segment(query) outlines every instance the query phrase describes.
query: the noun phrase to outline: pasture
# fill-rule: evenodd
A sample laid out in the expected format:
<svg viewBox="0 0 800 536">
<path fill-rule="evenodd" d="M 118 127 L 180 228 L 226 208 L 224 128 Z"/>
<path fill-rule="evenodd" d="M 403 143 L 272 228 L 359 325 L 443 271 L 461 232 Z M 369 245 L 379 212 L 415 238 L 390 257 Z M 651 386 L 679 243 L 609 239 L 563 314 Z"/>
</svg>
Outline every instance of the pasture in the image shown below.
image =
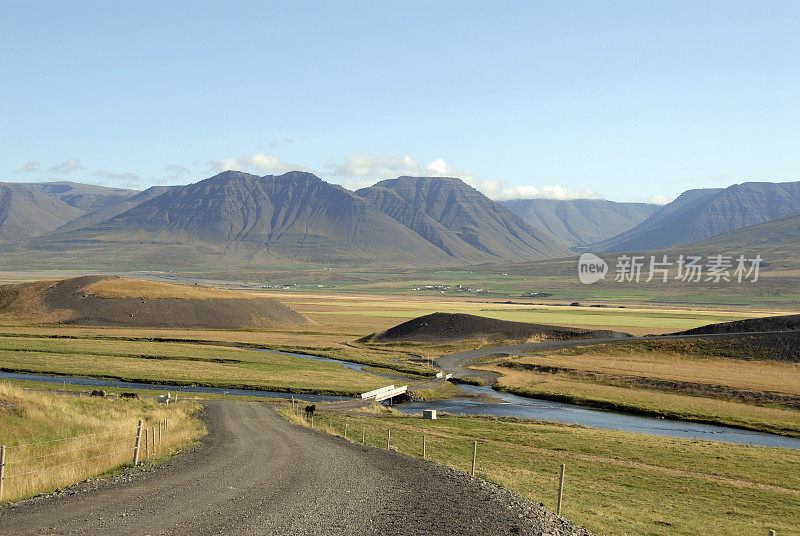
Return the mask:
<svg viewBox="0 0 800 536">
<path fill-rule="evenodd" d="M 562 515 L 600 534 L 611 536 L 662 536 L 712 534 L 719 536 L 739 536 L 745 534 L 766 534 L 769 528 L 781 535 L 796 536 L 800 533 L 797 521 L 800 492 L 800 452 L 786 449 L 755 447 L 661 437 L 510 418 L 440 416 L 439 420 L 427 420 L 394 412 L 338 412 L 333 406 L 318 408 L 314 427 L 328 433 L 342 436 L 347 423 L 350 441 L 360 442 L 363 428 L 367 444 L 386 449 L 387 431 L 391 429 L 391 445 L 404 454 L 421 457 L 424 432 L 428 459 L 470 472 L 473 441 L 478 439 L 476 476 L 503 485 L 555 511 L 559 466 L 566 463 L 566 482 Z M 308 426 L 310 422 L 286 408 L 283 414 L 294 422 Z"/>
</svg>

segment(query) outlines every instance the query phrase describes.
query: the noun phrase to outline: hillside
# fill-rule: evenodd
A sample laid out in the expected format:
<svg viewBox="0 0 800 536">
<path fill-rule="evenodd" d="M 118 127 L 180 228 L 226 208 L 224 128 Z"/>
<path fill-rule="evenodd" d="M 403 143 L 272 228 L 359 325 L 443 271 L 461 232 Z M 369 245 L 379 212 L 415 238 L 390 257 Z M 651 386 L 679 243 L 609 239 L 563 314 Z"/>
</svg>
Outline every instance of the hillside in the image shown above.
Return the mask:
<svg viewBox="0 0 800 536">
<path fill-rule="evenodd" d="M 763 332 L 778 331 L 796 331 L 800 330 L 800 315 L 786 315 L 782 316 L 764 317 L 729 322 L 705 325 L 700 327 L 675 333 L 674 335 L 722 334 L 735 333 Z"/>
<path fill-rule="evenodd" d="M 63 181 L 51 182 L 22 183 L 22 185 L 42 193 L 50 197 L 61 200 L 69 205 L 87 212 L 98 210 L 106 206 L 116 204 L 139 193 L 135 190 Z"/>
<path fill-rule="evenodd" d="M 591 244 L 611 238 L 632 228 L 641 223 L 660 209 L 659 205 L 643 203 L 620 203 L 599 199 L 556 200 L 551 199 L 517 199 L 500 202 L 535 227 L 544 229 L 561 242 L 573 246 Z"/>
<path fill-rule="evenodd" d="M 532 226 L 505 207 L 493 201 L 457 178 L 401 177 L 400 178 L 381 181 L 371 187 L 358 190 L 357 194 L 371 201 L 374 205 L 391 215 L 399 221 L 409 224 L 431 242 L 445 244 L 455 236 L 493 261 L 520 262 L 571 255 L 569 251 L 542 231 Z M 384 190 L 391 190 L 396 196 L 387 195 Z M 431 225 L 431 221 L 438 223 L 441 227 Z M 442 229 L 448 230 L 451 234 L 445 234 Z"/>
<path fill-rule="evenodd" d="M 723 189 L 689 190 L 635 227 L 614 237 L 586 248 L 596 252 L 610 252 L 651 250 L 701 241 L 719 235 L 800 212 L 800 182 L 782 183 L 743 183 Z"/>
<path fill-rule="evenodd" d="M 73 207 L 58 199 L 54 199 L 40 192 L 16 183 L 0 183 L 0 242 L 19 240 L 37 236 L 57 228 L 71 220 L 82 215 L 84 211 L 80 209 Z"/>
<path fill-rule="evenodd" d="M 123 202 L 135 206 L 100 222 L 91 222 L 95 215 L 86 215 L 56 232 L 9 247 L 1 267 L 74 267 L 94 269 L 155 269 L 256 267 L 270 265 L 310 265 L 454 266 L 502 261 L 511 262 L 569 255 L 567 250 L 551 241 L 506 208 L 496 204 L 457 179 L 419 179 L 428 186 L 420 189 L 420 196 L 430 195 L 421 211 L 393 192 L 399 211 L 370 196 L 364 197 L 305 172 L 292 172 L 279 176 L 260 177 L 230 170 L 194 184 L 158 191 L 148 190 Z M 104 210 L 111 214 L 119 209 L 119 205 Z"/>
<path fill-rule="evenodd" d="M 110 276 L 83 276 L 66 280 L 0 285 L 0 319 L 7 322 L 46 323 L 93 326 L 177 328 L 198 329 L 260 329 L 281 326 L 303 326 L 312 323 L 304 316 L 274 299 L 257 297 L 242 293 L 198 287 L 164 284 Z"/>
<path fill-rule="evenodd" d="M 132 196 L 109 201 L 98 208 L 91 211 L 69 222 L 58 229 L 59 232 L 67 232 L 85 228 L 109 219 L 121 214 L 174 188 L 170 186 L 154 186 Z"/>
<path fill-rule="evenodd" d="M 500 320 L 473 315 L 457 313 L 432 313 L 404 322 L 385 331 L 365 337 L 360 342 L 377 342 L 384 343 L 410 341 L 417 342 L 440 343 L 468 340 L 481 340 L 492 343 L 505 342 L 534 342 L 556 340 L 629 337 L 629 335 L 603 330 L 593 330 Z"/>
</svg>

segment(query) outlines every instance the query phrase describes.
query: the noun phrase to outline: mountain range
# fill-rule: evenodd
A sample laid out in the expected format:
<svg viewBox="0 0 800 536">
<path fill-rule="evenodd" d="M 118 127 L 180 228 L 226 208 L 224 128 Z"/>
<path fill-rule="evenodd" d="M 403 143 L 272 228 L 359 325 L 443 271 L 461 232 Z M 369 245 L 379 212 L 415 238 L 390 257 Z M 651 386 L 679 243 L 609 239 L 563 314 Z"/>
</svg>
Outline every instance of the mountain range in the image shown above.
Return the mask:
<svg viewBox="0 0 800 536">
<path fill-rule="evenodd" d="M 749 182 L 722 189 L 700 189 L 687 191 L 636 226 L 613 237 L 585 248 L 597 252 L 616 252 L 658 249 L 692 243 L 800 212 L 800 182 L 773 183 L 759 182 Z"/>
<path fill-rule="evenodd" d="M 458 179 L 400 178 L 359 194 L 328 183 L 310 173 L 297 172 L 261 177 L 231 170 L 197 183 L 155 191 L 151 190 L 109 202 L 95 212 L 83 215 L 53 232 L 5 246 L 7 262 L 47 263 L 136 266 L 207 265 L 222 263 L 227 266 L 258 265 L 274 263 L 333 264 L 377 264 L 415 266 L 447 266 L 504 261 L 535 260 L 569 255 L 569 251 L 504 207 L 497 204 Z M 375 192 L 396 194 L 395 206 L 382 209 Z"/>
<path fill-rule="evenodd" d="M 552 199 L 515 199 L 501 202 L 508 208 L 534 226 L 547 231 L 557 240 L 569 246 L 578 246 L 591 244 L 603 241 L 634 227 L 658 211 L 662 206 L 648 203 L 621 203 L 599 199 L 556 200 Z"/>
<path fill-rule="evenodd" d="M 184 186 L 156 186 L 142 192 L 74 183 L 0 183 L 0 269 L 45 268 L 142 269 L 202 268 L 227 269 L 273 265 L 350 265 L 430 267 L 521 263 L 574 256 L 574 251 L 614 252 L 662 249 L 690 243 L 716 248 L 738 242 L 782 244 L 783 249 L 797 250 L 794 214 L 800 214 L 800 183 L 746 183 L 722 189 L 689 190 L 666 206 L 598 200 L 556 200 L 534 199 L 496 202 L 456 178 L 404 177 L 382 181 L 354 192 L 302 171 L 264 177 L 228 170 L 206 180 Z"/>
</svg>

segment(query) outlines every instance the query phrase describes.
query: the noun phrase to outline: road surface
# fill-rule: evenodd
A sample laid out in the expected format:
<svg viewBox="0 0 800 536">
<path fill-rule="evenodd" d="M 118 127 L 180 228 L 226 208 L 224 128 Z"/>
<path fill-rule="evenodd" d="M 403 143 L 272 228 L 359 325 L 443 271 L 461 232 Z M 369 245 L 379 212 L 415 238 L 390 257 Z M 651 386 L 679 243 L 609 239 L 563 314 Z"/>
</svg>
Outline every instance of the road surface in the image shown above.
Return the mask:
<svg viewBox="0 0 800 536">
<path fill-rule="evenodd" d="M 288 423 L 267 404 L 256 402 L 210 401 L 203 415 L 210 432 L 200 446 L 155 468 L 143 471 L 133 470 L 120 477 L 96 481 L 57 494 L 0 508 L 0 535 L 192 535 L 211 534 L 264 535 L 502 535 L 509 534 L 566 536 L 590 534 L 510 492 L 436 464 L 385 450 L 360 445 Z M 552 496 L 552 488 L 541 492 Z"/>
</svg>

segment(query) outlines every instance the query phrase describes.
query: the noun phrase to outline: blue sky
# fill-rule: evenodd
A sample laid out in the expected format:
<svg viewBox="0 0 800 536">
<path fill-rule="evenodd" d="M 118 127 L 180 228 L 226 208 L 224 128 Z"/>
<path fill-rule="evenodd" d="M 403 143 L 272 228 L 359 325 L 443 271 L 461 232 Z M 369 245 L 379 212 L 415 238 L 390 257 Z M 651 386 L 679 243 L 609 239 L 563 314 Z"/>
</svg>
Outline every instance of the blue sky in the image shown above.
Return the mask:
<svg viewBox="0 0 800 536">
<path fill-rule="evenodd" d="M 620 201 L 672 198 L 688 188 L 718 187 L 748 180 L 800 181 L 800 2 L 607 2 L 228 2 L 48 2 L 3 0 L 0 23 L 0 180 L 23 181 L 61 179 L 137 188 L 193 182 L 232 167 L 264 175 L 296 168 L 311 170 L 327 180 L 354 187 L 402 174 L 459 175 L 494 198 L 599 196 Z"/>
</svg>

